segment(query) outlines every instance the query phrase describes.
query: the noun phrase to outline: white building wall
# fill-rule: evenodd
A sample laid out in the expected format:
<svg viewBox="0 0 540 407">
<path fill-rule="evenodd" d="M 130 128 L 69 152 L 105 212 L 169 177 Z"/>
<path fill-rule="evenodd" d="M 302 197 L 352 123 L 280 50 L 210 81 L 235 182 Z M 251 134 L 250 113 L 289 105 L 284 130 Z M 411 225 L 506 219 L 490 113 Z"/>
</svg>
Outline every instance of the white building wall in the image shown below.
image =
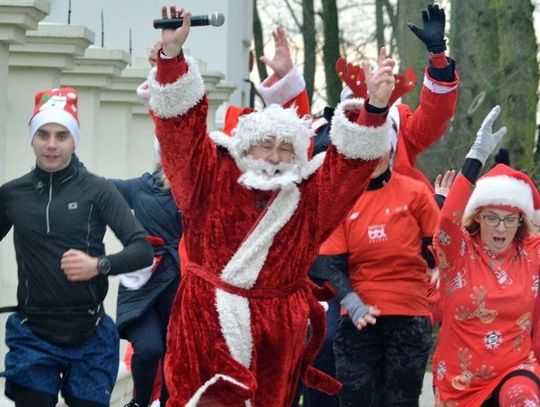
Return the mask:
<svg viewBox="0 0 540 407">
<path fill-rule="evenodd" d="M 105 48 L 129 50 L 129 33 L 131 29 L 132 47 L 132 62 L 138 64 L 140 60 L 146 58 L 147 52 L 160 37 L 160 31 L 152 28 L 152 19 L 161 18 L 161 5 L 177 4 L 191 11 L 193 15 L 206 15 L 212 12 L 222 12 L 225 16 L 225 24 L 220 27 L 195 27 L 191 32 L 187 45 L 189 54 L 206 63 L 206 70 L 224 73 L 226 82 L 235 85 L 236 89 L 230 99 L 231 103 L 246 106 L 249 100 L 249 83 L 244 80 L 249 79 L 248 64 L 252 35 L 252 16 L 253 4 L 252 0 L 183 0 L 179 2 L 167 2 L 151 0 L 71 0 L 71 24 L 82 25 L 91 29 L 96 34 L 95 45 L 101 46 L 101 11 L 103 11 L 104 42 Z M 69 0 L 51 0 L 51 11 L 44 21 L 67 24 Z"/>
</svg>

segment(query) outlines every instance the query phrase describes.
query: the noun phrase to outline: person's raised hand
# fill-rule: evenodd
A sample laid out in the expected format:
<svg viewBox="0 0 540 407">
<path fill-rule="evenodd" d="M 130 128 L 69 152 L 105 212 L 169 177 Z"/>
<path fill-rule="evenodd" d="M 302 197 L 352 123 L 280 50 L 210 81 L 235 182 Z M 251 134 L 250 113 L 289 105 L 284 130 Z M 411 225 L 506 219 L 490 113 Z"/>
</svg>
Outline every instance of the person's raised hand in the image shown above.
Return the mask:
<svg viewBox="0 0 540 407">
<path fill-rule="evenodd" d="M 167 6 L 162 6 L 162 19 L 173 18 L 183 18 L 183 23 L 178 29 L 162 29 L 162 45 L 163 53 L 168 57 L 175 57 L 179 55 L 184 44 L 189 34 L 191 25 L 191 13 L 183 8 L 178 8 L 175 6 L 170 6 L 168 11 Z"/>
<path fill-rule="evenodd" d="M 478 131 L 476 138 L 467 155 L 465 157 L 479 160 L 484 165 L 487 159 L 495 150 L 498 144 L 506 133 L 507 131 L 506 127 L 501 128 L 495 132 L 493 130 L 493 125 L 500 113 L 501 108 L 497 105 L 490 111 L 483 121 L 481 126 Z"/>
<path fill-rule="evenodd" d="M 442 196 L 447 197 L 450 189 L 455 179 L 456 175 L 456 170 L 447 170 L 444 175 L 438 174 L 434 182 L 434 193 Z"/>
<path fill-rule="evenodd" d="M 387 57 L 385 47 L 382 47 L 379 54 L 378 65 L 373 72 L 367 60 L 362 62 L 362 67 L 365 75 L 369 98 L 369 104 L 378 108 L 386 108 L 395 85 L 395 78 L 393 72 L 395 65 L 395 61 L 392 59 Z"/>
<path fill-rule="evenodd" d="M 437 4 L 430 4 L 422 11 L 423 29 L 411 23 L 406 23 L 411 30 L 425 45 L 428 51 L 434 54 L 440 53 L 446 50 L 446 45 L 444 37 L 445 31 L 445 24 L 446 18 L 444 9 L 439 7 Z"/>
<path fill-rule="evenodd" d="M 259 58 L 261 62 L 262 62 L 272 69 L 280 78 L 284 77 L 293 67 L 293 63 L 290 54 L 290 50 L 288 40 L 284 30 L 280 27 L 277 27 L 272 34 L 275 46 L 275 53 L 272 59 L 264 55 Z"/>
</svg>

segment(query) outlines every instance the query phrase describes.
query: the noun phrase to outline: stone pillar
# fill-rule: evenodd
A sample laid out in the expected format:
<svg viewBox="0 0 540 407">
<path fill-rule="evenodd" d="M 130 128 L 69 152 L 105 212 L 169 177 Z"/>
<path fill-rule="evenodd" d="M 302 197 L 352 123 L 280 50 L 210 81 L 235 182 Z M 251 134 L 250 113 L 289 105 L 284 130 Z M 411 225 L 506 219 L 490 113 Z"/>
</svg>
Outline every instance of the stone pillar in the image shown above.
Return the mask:
<svg viewBox="0 0 540 407">
<path fill-rule="evenodd" d="M 39 21 L 46 17 L 50 10 L 50 5 L 49 1 L 41 0 L 29 0 L 25 1 L 17 0 L 0 0 L 0 83 L 5 85 L 0 87 L 0 184 L 7 180 L 6 173 L 7 127 L 7 120 L 9 116 L 7 108 L 10 104 L 7 85 L 10 81 L 8 77 L 9 65 L 9 47 L 13 45 L 20 45 L 25 43 L 27 30 L 36 30 Z"/>
<path fill-rule="evenodd" d="M 145 172 L 152 172 L 157 161 L 154 146 L 154 126 L 153 121 L 148 113 L 148 107 L 138 100 L 136 93 L 136 88 L 146 80 L 149 72 L 150 66 L 128 66 L 122 73 L 122 77 L 118 80 L 117 87 L 122 83 L 125 91 L 127 92 L 128 100 L 133 100 L 130 104 L 130 117 L 129 122 L 130 130 L 123 142 L 124 151 L 128 152 L 126 159 L 125 171 L 128 176 L 137 176 Z"/>
<path fill-rule="evenodd" d="M 215 87 L 209 95 L 209 100 L 212 112 L 213 112 L 213 120 L 214 130 L 221 130 L 224 125 L 224 117 L 218 117 L 218 112 L 221 108 L 225 108 L 231 96 L 237 87 L 233 84 L 224 82 L 219 82 Z M 220 116 L 224 116 L 224 112 L 223 114 Z"/>
<path fill-rule="evenodd" d="M 144 117 L 135 125 L 133 119 L 133 109 L 140 110 L 142 105 L 136 95 L 136 88 L 145 80 L 145 76 L 138 74 L 127 67 L 120 76 L 114 78 L 110 88 L 103 91 L 100 100 L 101 112 L 96 146 L 98 150 L 97 155 L 96 166 L 102 173 L 122 178 L 139 176 L 143 171 L 151 171 L 153 167 L 153 125 L 151 119 Z M 141 157 L 138 153 L 142 148 L 146 148 L 147 154 Z M 143 128 L 139 128 L 138 124 L 143 124 Z M 139 74 L 148 72 L 144 70 Z"/>
<path fill-rule="evenodd" d="M 81 126 L 81 142 L 78 149 L 78 156 L 92 172 L 102 175 L 97 167 L 97 163 L 101 159 L 99 143 L 102 139 L 99 129 L 99 123 L 103 120 L 100 103 L 101 93 L 105 90 L 110 89 L 115 79 L 121 75 L 122 71 L 129 62 L 129 55 L 124 50 L 96 48 L 88 48 L 82 57 L 76 57 L 72 68 L 62 71 L 61 78 L 61 86 L 71 86 L 78 90 L 79 98 L 79 118 Z"/>
</svg>

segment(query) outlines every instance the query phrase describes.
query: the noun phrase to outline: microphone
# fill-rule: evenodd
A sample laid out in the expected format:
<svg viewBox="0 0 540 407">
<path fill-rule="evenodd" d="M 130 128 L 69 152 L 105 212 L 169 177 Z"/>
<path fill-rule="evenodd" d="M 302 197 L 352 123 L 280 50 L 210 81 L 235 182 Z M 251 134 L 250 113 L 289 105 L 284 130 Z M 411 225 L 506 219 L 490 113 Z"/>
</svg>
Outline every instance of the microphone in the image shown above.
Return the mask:
<svg viewBox="0 0 540 407">
<path fill-rule="evenodd" d="M 207 15 L 193 16 L 191 18 L 191 27 L 202 26 L 207 26 L 209 25 L 218 27 L 224 24 L 225 18 L 223 13 L 219 12 L 215 12 Z M 157 19 L 153 20 L 153 25 L 154 29 L 175 29 L 183 25 L 183 18 L 167 18 L 165 19 Z"/>
</svg>

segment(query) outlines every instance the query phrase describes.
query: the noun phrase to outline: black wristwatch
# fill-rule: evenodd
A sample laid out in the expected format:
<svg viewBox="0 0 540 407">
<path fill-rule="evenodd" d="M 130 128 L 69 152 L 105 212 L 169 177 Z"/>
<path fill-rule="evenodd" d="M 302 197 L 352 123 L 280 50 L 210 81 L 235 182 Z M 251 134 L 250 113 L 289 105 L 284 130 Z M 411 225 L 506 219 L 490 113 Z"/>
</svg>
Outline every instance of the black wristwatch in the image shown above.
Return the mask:
<svg viewBox="0 0 540 407">
<path fill-rule="evenodd" d="M 98 271 L 101 275 L 108 275 L 110 271 L 111 267 L 111 265 L 109 259 L 105 256 L 99 256 L 98 259 L 97 267 Z"/>
</svg>

